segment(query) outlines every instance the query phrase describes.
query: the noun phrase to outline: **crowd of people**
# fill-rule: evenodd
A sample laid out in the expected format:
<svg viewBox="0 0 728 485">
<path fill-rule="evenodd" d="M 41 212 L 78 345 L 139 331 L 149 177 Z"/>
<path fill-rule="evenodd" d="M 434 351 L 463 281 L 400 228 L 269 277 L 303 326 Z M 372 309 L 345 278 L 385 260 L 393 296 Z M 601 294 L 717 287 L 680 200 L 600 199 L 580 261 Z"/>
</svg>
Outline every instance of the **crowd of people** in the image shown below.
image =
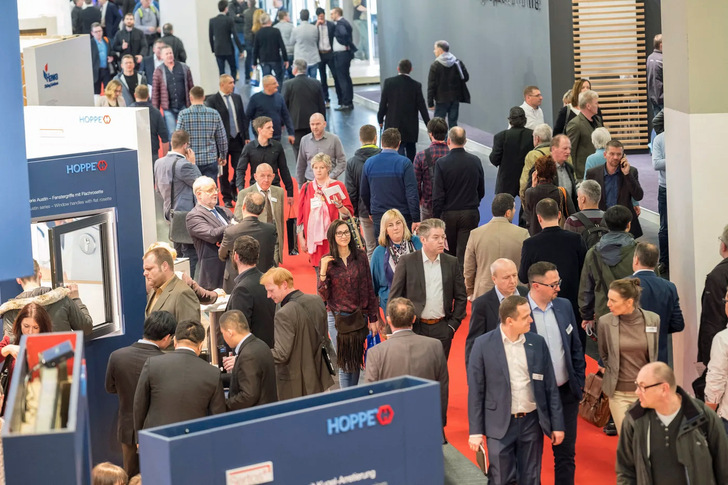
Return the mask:
<svg viewBox="0 0 728 485">
<path fill-rule="evenodd" d="M 118 484 L 139 473 L 137 434 L 142 429 L 322 392 L 338 381 L 340 388 L 411 373 L 441 383 L 442 426 L 446 424 L 449 391 L 448 360 L 453 339 L 472 305 L 465 354 L 468 389 L 469 448 L 488 448 L 490 484 L 540 483 L 543 433 L 552 440 L 556 484 L 574 484 L 578 414 L 585 381 L 587 339 L 595 339 L 602 385 L 613 420 L 603 431 L 618 436 L 617 473 L 619 483 L 728 483 L 728 353 L 728 225 L 719 238 L 722 261 L 708 276 L 703 294 L 698 359 L 706 366 L 697 400 L 677 385 L 670 363 L 668 336 L 685 328 L 676 287 L 668 279 L 664 138 L 661 116 L 656 116 L 653 166 L 660 174 L 660 245 L 636 241 L 641 235 L 639 202 L 645 193 L 620 141 L 605 129 L 598 95 L 589 79 L 576 79 L 552 128 L 544 120 L 541 89 L 527 85 L 522 104 L 509 109 L 509 128 L 495 135 L 490 161 L 498 170 L 490 222 L 479 227 L 486 182 L 481 158 L 466 149 L 467 131 L 457 124 L 460 103 L 470 102 L 468 71 L 444 40 L 435 42 L 425 98 L 407 59 L 398 64 L 398 75 L 384 81 L 377 125 L 359 128 L 360 147 L 353 151 L 325 128 L 329 98 L 325 68 L 333 71 L 341 111 L 354 107 L 349 65 L 356 49 L 351 39 L 352 28 L 340 9 L 317 10 L 314 24 L 307 9 L 300 12 L 300 25 L 294 27 L 286 10 L 276 11 L 276 23 L 251 0 L 219 1 L 219 16 L 210 20 L 210 43 L 221 71 L 219 92 L 208 95 L 193 83 L 181 42 L 168 42 L 172 26 L 159 26 L 158 8 L 144 0 L 138 10 L 118 12 L 116 33 L 108 20 L 89 23 L 96 78 L 109 106 L 143 105 L 158 113 L 150 134 L 156 141 L 154 176 L 173 244 L 156 243 L 144 254 L 143 265 L 148 294 L 143 334 L 138 342 L 112 353 L 106 375 L 106 390 L 119 396 L 119 435 L 124 469 L 101 463 L 94 472 Z M 15 355 L 20 334 L 88 327 L 88 312 L 73 291 L 42 300 L 39 272 L 22 280 L 25 292 L 2 306 L 6 337 L 0 344 L 2 359 Z M 224 373 L 198 359 L 205 337 L 199 307 L 230 295 L 220 322 Z M 295 287 L 293 274 L 285 268 L 285 240 L 289 255 L 304 254 L 317 275 L 317 294 L 306 294 Z M 242 56 L 246 81 L 257 64 L 263 70 L 262 88 L 245 106 L 234 85 Z M 662 37 L 658 35 L 648 73 L 648 91 L 662 90 Z M 281 142 L 283 129 L 295 151 L 295 184 Z M 419 115 L 426 124 L 430 146 L 417 152 Z M 176 275 L 173 264 L 178 255 L 190 258 L 190 275 Z M 387 339 L 364 352 L 367 335 L 379 333 Z M 118 52 L 122 68 L 113 81 L 108 77 Z M 661 92 L 652 104 L 656 115 L 662 108 Z M 111 4 L 99 1 L 104 20 Z M 359 0 L 356 12 L 366 11 L 366 1 Z M 515 197 L 522 199 L 518 218 Z"/>
</svg>

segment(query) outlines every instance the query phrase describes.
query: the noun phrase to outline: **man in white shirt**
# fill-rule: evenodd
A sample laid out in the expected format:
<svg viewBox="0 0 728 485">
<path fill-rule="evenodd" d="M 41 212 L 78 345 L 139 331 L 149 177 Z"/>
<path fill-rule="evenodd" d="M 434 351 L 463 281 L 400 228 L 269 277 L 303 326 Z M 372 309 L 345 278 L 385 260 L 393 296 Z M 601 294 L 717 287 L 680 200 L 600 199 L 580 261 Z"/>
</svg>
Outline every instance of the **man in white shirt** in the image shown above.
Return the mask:
<svg viewBox="0 0 728 485">
<path fill-rule="evenodd" d="M 544 116 L 541 107 L 543 97 L 540 90 L 537 86 L 527 86 L 524 90 L 524 103 L 520 106 L 525 112 L 527 121 L 526 124 L 526 128 L 533 130 L 538 125 L 544 123 Z"/>
</svg>

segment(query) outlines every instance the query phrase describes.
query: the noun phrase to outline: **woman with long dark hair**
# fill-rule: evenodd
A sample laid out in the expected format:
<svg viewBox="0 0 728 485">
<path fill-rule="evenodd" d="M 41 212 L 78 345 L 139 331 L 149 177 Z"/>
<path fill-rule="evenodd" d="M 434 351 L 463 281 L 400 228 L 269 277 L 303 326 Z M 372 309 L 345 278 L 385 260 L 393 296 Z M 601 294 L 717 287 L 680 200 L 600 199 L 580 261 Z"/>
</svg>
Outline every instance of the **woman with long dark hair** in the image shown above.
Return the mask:
<svg viewBox="0 0 728 485">
<path fill-rule="evenodd" d="M 374 292 L 366 253 L 357 247 L 353 240 L 348 226 L 343 220 L 337 219 L 330 224 L 327 234 L 329 245 L 329 253 L 321 259 L 319 272 L 318 289 L 319 294 L 326 304 L 329 312 L 329 329 L 332 340 L 336 340 L 336 347 L 339 370 L 340 388 L 353 386 L 358 383 L 364 352 L 364 344 L 369 330 L 378 331 L 378 319 L 379 315 L 377 298 Z"/>
<path fill-rule="evenodd" d="M 565 134 L 568 123 L 580 113 L 578 105 L 579 93 L 592 89 L 590 80 L 585 78 L 581 78 L 576 80 L 571 91 L 569 103 L 562 107 L 558 114 L 553 131 L 553 135 L 561 134 Z"/>
</svg>

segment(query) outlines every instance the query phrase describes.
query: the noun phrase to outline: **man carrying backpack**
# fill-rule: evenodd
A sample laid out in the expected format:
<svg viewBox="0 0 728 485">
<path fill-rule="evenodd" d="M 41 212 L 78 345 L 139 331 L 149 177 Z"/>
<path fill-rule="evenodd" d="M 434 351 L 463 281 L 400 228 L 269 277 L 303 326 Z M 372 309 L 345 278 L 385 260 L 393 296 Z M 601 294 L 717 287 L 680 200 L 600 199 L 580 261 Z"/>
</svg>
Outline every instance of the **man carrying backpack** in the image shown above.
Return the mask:
<svg viewBox="0 0 728 485">
<path fill-rule="evenodd" d="M 604 211 L 599 209 L 599 202 L 601 199 L 601 187 L 596 181 L 590 180 L 585 180 L 577 186 L 577 202 L 580 211 L 570 216 L 565 222 L 564 229 L 581 235 L 588 249 L 594 246 L 608 230 L 603 220 L 604 215 Z"/>
</svg>

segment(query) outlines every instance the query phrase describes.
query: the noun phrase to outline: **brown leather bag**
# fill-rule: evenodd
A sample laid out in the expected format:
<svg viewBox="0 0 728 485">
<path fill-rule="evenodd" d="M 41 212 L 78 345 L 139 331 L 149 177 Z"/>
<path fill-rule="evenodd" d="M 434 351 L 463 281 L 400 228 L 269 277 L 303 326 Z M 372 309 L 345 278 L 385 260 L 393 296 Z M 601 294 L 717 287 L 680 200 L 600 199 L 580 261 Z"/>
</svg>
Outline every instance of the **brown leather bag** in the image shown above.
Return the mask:
<svg viewBox="0 0 728 485">
<path fill-rule="evenodd" d="M 579 415 L 588 422 L 598 427 L 604 427 L 610 418 L 609 401 L 608 397 L 602 392 L 602 375 L 600 371 L 596 374 L 592 373 L 586 376 L 582 399 L 579 405 Z"/>
</svg>

